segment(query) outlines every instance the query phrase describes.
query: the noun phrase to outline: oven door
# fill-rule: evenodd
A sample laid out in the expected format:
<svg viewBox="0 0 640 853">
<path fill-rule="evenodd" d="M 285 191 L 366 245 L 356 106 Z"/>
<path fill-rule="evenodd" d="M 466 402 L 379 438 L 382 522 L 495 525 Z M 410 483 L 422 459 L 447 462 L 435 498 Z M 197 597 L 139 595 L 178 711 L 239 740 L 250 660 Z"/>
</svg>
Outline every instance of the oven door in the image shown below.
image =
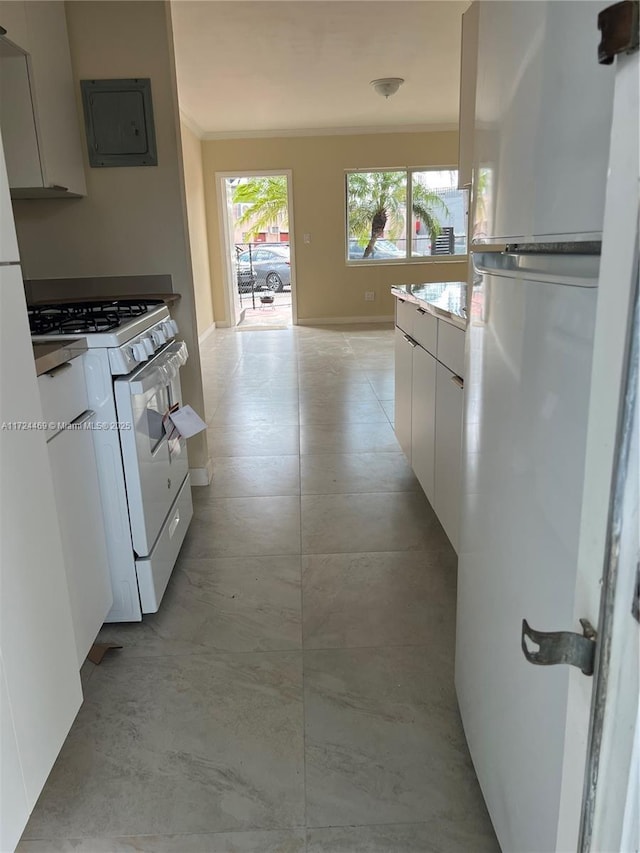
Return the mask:
<svg viewBox="0 0 640 853">
<path fill-rule="evenodd" d="M 164 417 L 173 404 L 182 404 L 179 370 L 188 358 L 186 345 L 181 342 L 169 345 L 152 360 L 128 375 L 116 379 L 114 383 L 117 412 L 118 416 L 133 547 L 139 557 L 148 557 L 188 473 L 188 464 L 185 441 L 181 438 L 167 438 Z"/>
</svg>

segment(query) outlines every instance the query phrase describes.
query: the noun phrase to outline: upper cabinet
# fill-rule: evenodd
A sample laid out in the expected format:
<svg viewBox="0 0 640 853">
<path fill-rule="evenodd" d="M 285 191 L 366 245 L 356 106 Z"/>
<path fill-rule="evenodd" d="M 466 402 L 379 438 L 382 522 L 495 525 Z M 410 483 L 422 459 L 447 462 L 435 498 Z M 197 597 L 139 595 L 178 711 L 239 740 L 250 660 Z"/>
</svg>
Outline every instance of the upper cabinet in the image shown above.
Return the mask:
<svg viewBox="0 0 640 853">
<path fill-rule="evenodd" d="M 86 195 L 86 185 L 82 157 L 81 142 L 63 0 L 0 0 L 0 25 L 6 32 L 0 40 L 0 119 L 12 198 L 68 197 Z"/>
<path fill-rule="evenodd" d="M 476 0 L 462 16 L 461 68 L 460 73 L 459 128 L 458 189 L 471 189 L 472 183 L 473 161 L 473 143 L 475 116 L 479 11 L 479 2 Z"/>
</svg>

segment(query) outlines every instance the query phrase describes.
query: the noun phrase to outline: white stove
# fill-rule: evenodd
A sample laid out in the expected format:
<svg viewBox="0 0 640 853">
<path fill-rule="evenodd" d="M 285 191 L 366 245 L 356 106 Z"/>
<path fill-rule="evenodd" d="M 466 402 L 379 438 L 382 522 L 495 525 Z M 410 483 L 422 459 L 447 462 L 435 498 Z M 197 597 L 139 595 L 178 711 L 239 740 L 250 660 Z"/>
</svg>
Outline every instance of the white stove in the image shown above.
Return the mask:
<svg viewBox="0 0 640 853">
<path fill-rule="evenodd" d="M 110 622 L 141 621 L 143 614 L 157 611 L 193 514 L 185 440 L 167 429 L 167 414 L 172 407 L 182 404 L 179 370 L 189 357 L 185 343 L 174 340 L 179 330 L 164 304 L 124 300 L 114 302 L 66 303 L 35 306 L 28 309 L 33 340 L 59 341 L 84 338 L 88 351 L 82 356 L 89 404 L 94 413 L 91 420 L 100 486 L 114 604 L 106 620 Z"/>
<path fill-rule="evenodd" d="M 125 375 L 150 358 L 178 334 L 178 328 L 165 305 L 121 300 L 113 302 L 85 302 L 41 305 L 29 308 L 29 319 L 33 340 L 69 340 L 83 337 L 88 348 L 109 348 L 113 375 Z"/>
</svg>

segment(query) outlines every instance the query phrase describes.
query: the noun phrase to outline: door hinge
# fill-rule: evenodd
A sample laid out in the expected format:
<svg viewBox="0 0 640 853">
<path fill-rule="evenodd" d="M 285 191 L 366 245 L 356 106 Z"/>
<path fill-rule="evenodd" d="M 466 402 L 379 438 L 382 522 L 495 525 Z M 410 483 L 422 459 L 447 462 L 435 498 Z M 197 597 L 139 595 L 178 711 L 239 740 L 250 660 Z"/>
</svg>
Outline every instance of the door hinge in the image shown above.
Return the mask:
<svg viewBox="0 0 640 853">
<path fill-rule="evenodd" d="M 586 675 L 593 675 L 594 668 L 597 633 L 590 622 L 586 619 L 581 618 L 580 622 L 583 629 L 583 634 L 565 631 L 553 632 L 541 632 L 531 628 L 525 618 L 522 623 L 521 645 L 525 657 L 531 664 L 544 665 L 568 664 L 578 668 Z M 537 651 L 531 651 L 527 646 L 527 638 L 539 647 Z"/>
<path fill-rule="evenodd" d="M 600 64 L 611 65 L 616 55 L 623 53 L 631 53 L 639 49 L 639 34 L 640 4 L 639 0 L 623 0 L 606 8 L 599 13 L 597 21 L 598 28 L 601 32 L 601 39 L 598 49 L 598 60 Z"/>
</svg>

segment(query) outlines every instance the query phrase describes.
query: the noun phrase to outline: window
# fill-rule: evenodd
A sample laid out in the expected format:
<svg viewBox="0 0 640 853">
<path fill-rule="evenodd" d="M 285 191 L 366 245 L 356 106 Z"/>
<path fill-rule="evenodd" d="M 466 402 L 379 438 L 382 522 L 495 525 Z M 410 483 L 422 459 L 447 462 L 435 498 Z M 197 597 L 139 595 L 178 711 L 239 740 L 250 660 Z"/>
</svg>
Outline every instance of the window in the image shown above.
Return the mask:
<svg viewBox="0 0 640 853">
<path fill-rule="evenodd" d="M 467 255 L 467 191 L 457 189 L 457 171 L 437 169 L 403 169 L 348 172 L 346 176 L 347 235 L 347 262 L 404 262 Z"/>
</svg>

